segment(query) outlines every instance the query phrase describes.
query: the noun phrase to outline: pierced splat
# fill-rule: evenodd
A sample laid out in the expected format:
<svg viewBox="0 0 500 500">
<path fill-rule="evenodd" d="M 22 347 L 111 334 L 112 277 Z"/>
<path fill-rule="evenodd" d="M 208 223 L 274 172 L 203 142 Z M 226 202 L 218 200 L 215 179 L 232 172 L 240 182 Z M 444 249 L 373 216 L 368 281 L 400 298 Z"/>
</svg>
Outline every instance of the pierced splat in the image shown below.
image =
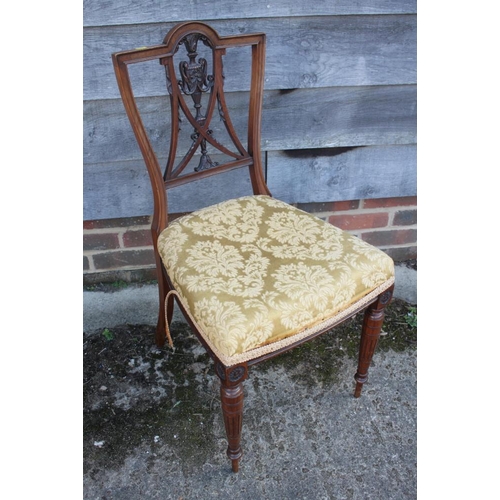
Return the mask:
<svg viewBox="0 0 500 500">
<path fill-rule="evenodd" d="M 201 58 L 196 62 L 198 40 L 201 38 L 199 34 L 190 34 L 183 39 L 190 62 L 184 61 L 180 62 L 179 69 L 182 79 L 177 82 L 183 93 L 192 97 L 196 114 L 195 118 L 196 122 L 203 126 L 206 120 L 206 116 L 201 111 L 202 106 L 201 101 L 202 93 L 210 91 L 213 87 L 214 81 L 213 75 L 207 75 L 207 59 Z M 201 157 L 198 166 L 193 170 L 198 171 L 209 169 L 219 164 L 212 161 L 207 152 L 206 139 L 201 139 Z M 195 130 L 191 137 L 193 146 L 197 141 L 200 135 L 195 128 Z M 207 132 L 212 135 L 212 130 L 208 129 Z M 207 45 L 206 38 L 203 39 Z"/>
<path fill-rule="evenodd" d="M 249 155 L 238 138 L 229 118 L 223 92 L 223 78 L 222 57 L 225 52 L 224 48 L 214 48 L 209 39 L 200 33 L 191 33 L 182 38 L 177 45 L 175 52 L 179 51 L 180 47 L 184 46 L 187 53 L 188 60 L 181 61 L 178 66 L 180 79 L 175 78 L 175 71 L 172 57 L 162 59 L 161 63 L 165 65 L 167 84 L 167 88 L 171 98 L 173 120 L 180 121 L 180 110 L 184 114 L 194 130 L 190 137 L 191 144 L 187 152 L 174 169 L 173 165 L 176 151 L 171 149 L 164 177 L 166 181 L 178 177 L 189 163 L 199 148 L 201 155 L 198 165 L 194 168 L 194 172 L 199 172 L 217 167 L 218 163 L 212 160 L 207 149 L 207 143 L 226 155 L 236 160 L 248 159 Z M 237 152 L 232 151 L 220 143 L 214 136 L 213 130 L 209 126 L 215 107 L 217 103 L 217 111 L 227 130 Z M 198 58 L 198 45 L 199 41 L 211 49 L 213 57 L 213 75 L 208 74 L 208 60 L 202 57 Z M 181 94 L 191 96 L 193 102 L 194 112 L 193 116 Z M 202 97 L 203 93 L 210 93 L 207 106 L 203 110 Z M 171 144 L 176 144 L 177 141 L 172 140 Z M 173 85 L 172 81 L 176 81 L 177 85 Z"/>
</svg>

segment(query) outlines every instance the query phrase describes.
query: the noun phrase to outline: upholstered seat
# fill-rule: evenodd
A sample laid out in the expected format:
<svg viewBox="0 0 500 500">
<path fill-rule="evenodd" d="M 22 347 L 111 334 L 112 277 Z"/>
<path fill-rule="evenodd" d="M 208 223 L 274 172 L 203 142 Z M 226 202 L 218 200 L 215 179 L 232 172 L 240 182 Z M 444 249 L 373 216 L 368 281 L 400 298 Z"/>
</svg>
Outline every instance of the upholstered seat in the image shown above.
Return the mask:
<svg viewBox="0 0 500 500">
<path fill-rule="evenodd" d="M 218 357 L 229 365 L 249 360 L 282 347 L 339 322 L 353 313 L 352 308 L 361 309 L 393 284 L 394 278 L 393 260 L 382 251 L 318 218 L 273 198 L 260 195 L 229 200 L 177 219 L 162 232 L 158 240 L 158 250 L 183 307 Z"/>
</svg>

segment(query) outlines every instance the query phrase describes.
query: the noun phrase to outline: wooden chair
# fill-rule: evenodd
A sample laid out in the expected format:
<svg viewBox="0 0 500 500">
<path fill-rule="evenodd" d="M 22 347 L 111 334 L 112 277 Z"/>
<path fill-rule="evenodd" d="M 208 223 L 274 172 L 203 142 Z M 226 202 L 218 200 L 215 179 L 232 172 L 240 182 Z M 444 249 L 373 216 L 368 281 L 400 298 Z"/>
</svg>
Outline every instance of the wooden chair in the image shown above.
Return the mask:
<svg viewBox="0 0 500 500">
<path fill-rule="evenodd" d="M 200 21 L 175 25 L 160 45 L 112 54 L 116 76 L 124 105 L 148 170 L 154 198 L 152 231 L 158 276 L 160 304 L 156 334 L 157 345 L 162 347 L 167 337 L 172 346 L 169 329 L 175 299 L 199 340 L 212 358 L 221 384 L 221 402 L 228 443 L 227 454 L 232 463 L 232 470 L 237 473 L 242 450 L 240 445 L 243 409 L 243 383 L 251 366 L 287 351 L 321 334 L 365 309 L 354 396 L 359 398 L 380 333 L 385 309 L 393 294 L 394 264 L 385 253 L 317 218 L 271 197 L 262 170 L 260 140 L 264 82 L 265 33 L 221 36 L 213 29 Z M 140 115 L 132 89 L 128 65 L 156 60 L 165 68 L 171 115 L 170 146 L 166 168 L 162 171 Z M 167 189 L 241 167 L 248 167 L 253 194 L 216 204 L 168 222 Z M 248 113 L 247 146 L 243 145 L 231 120 L 224 93 L 223 59 L 228 48 L 251 46 L 251 76 Z M 179 128 L 178 124 L 192 132 L 188 150 L 178 157 Z M 210 127 L 218 114 L 230 140 L 225 146 Z M 217 163 L 210 157 L 209 148 L 226 156 L 227 160 Z M 209 58 L 198 57 L 200 49 L 208 52 Z M 181 59 L 177 69 L 173 58 Z"/>
</svg>

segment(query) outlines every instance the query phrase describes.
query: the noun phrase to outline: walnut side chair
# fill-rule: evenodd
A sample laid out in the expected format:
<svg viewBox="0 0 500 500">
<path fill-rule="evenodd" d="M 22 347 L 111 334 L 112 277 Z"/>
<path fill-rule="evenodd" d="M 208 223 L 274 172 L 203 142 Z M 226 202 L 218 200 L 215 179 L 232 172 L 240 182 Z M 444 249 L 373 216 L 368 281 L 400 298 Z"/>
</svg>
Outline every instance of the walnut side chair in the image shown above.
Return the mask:
<svg viewBox="0 0 500 500">
<path fill-rule="evenodd" d="M 385 253 L 320 219 L 272 197 L 262 173 L 260 140 L 264 82 L 265 33 L 221 36 L 207 24 L 187 21 L 174 26 L 159 45 L 115 53 L 112 58 L 123 103 L 148 171 L 153 193 L 154 209 L 151 228 L 156 260 L 160 303 L 155 343 L 161 347 L 167 339 L 172 346 L 169 328 L 175 300 L 201 343 L 214 361 L 215 371 L 220 380 L 221 405 L 228 443 L 227 453 L 234 472 L 238 472 L 242 449 L 243 384 L 251 366 L 283 353 L 319 335 L 364 310 L 354 396 L 359 398 L 380 334 L 386 305 L 390 302 L 394 286 L 394 262 Z M 165 71 L 171 117 L 169 151 L 163 171 L 141 116 L 132 88 L 128 65 L 154 60 L 159 61 L 159 72 Z M 253 194 L 228 200 L 187 214 L 168 223 L 167 189 L 241 167 L 248 168 Z M 251 68 L 246 147 L 241 141 L 231 120 L 224 92 L 223 58 L 229 48 L 251 47 Z M 210 127 L 214 114 L 220 118 L 219 126 L 227 132 L 231 144 L 223 144 Z M 191 141 L 187 151 L 177 153 L 181 126 L 189 129 Z M 209 148 L 228 159 L 218 163 L 210 157 Z M 201 48 L 209 57 L 198 57 Z M 182 59 L 176 68 L 173 57 Z"/>
</svg>

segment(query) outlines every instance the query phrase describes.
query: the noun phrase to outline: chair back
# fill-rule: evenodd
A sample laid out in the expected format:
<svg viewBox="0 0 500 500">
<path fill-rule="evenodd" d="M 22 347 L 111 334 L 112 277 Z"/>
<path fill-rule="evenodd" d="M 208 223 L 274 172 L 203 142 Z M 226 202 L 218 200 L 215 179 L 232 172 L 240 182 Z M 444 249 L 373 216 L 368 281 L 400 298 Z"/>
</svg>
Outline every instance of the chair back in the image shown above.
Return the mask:
<svg viewBox="0 0 500 500">
<path fill-rule="evenodd" d="M 161 45 L 140 48 L 113 54 L 112 57 L 119 89 L 128 117 L 148 170 L 153 191 L 154 209 L 152 231 L 157 235 L 168 225 L 168 209 L 166 189 L 237 168 L 248 167 L 254 194 L 270 194 L 265 182 L 261 161 L 260 141 L 265 59 L 265 34 L 261 33 L 221 37 L 213 28 L 201 22 L 187 22 L 176 25 L 166 36 Z M 161 168 L 142 118 L 132 87 L 128 65 L 156 60 L 165 68 L 166 84 L 170 100 L 171 125 L 168 158 L 165 168 Z M 224 90 L 224 70 L 223 59 L 228 48 L 251 46 L 251 75 L 248 105 L 247 142 L 245 148 L 235 129 L 227 105 Z M 180 126 L 189 128 L 191 142 L 186 151 L 179 151 Z M 226 141 L 222 141 L 214 134 L 212 124 L 215 116 L 219 117 L 226 132 Z M 224 156 L 224 160 L 219 162 L 213 161 L 208 149 Z M 208 53 L 208 57 L 198 57 L 201 51 Z"/>
</svg>

